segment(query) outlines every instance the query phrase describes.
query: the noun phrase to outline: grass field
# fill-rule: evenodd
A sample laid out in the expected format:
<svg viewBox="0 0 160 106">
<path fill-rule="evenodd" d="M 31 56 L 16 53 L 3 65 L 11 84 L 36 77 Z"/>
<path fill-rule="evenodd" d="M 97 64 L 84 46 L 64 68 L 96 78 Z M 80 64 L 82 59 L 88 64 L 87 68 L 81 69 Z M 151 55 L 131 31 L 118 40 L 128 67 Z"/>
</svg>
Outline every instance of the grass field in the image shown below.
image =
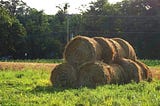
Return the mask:
<svg viewBox="0 0 160 106">
<path fill-rule="evenodd" d="M 160 80 L 157 79 L 159 75 L 160 71 L 160 63 L 159 65 L 156 61 L 156 66 L 153 61 L 152 64 L 153 65 L 149 65 L 156 78 L 151 82 L 150 83 L 146 82 L 142 82 L 137 84 L 133 82 L 133 83 L 122 85 L 110 85 L 100 86 L 94 89 L 86 88 L 72 89 L 54 88 L 51 84 L 49 80 L 51 70 L 58 64 L 44 63 L 28 63 L 4 62 L 0 62 L 0 105 L 5 106 L 30 106 L 38 105 L 42 106 L 46 105 L 51 106 L 159 106 L 160 104 Z"/>
</svg>

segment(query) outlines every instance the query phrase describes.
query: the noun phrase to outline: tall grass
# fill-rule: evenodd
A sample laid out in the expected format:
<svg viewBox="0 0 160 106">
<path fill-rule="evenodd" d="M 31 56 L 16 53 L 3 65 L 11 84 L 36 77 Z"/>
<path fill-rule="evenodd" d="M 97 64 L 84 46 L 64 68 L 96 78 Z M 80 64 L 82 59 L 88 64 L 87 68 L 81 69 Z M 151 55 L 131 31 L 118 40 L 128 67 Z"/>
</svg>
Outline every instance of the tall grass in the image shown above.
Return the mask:
<svg viewBox="0 0 160 106">
<path fill-rule="evenodd" d="M 150 83 L 146 82 L 136 83 L 133 82 L 129 84 L 121 85 L 110 85 L 100 86 L 94 89 L 86 88 L 87 87 L 77 89 L 73 89 L 55 88 L 52 86 L 49 80 L 50 75 L 50 71 L 43 70 L 39 69 L 40 70 L 28 69 L 24 69 L 23 71 L 11 70 L 0 71 L 0 105 L 5 106 L 12 106 L 10 105 L 18 106 L 39 105 L 44 106 L 42 105 L 55 106 L 159 106 L 160 104 L 160 81 L 158 80 L 154 80 Z"/>
</svg>

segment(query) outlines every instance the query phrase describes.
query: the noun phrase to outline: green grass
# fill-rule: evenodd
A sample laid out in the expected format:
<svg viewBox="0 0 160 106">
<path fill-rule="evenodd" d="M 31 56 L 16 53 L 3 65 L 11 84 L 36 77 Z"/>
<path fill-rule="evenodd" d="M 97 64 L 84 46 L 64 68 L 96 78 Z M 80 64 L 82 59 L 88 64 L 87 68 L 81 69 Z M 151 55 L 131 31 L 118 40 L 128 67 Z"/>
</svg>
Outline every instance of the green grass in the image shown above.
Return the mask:
<svg viewBox="0 0 160 106">
<path fill-rule="evenodd" d="M 17 106 L 31 106 L 37 105 L 44 106 L 48 105 L 49 106 L 159 106 L 160 104 L 160 81 L 158 80 L 154 80 L 150 83 L 146 82 L 142 82 L 138 84 L 134 83 L 134 82 L 129 84 L 123 85 L 110 85 L 100 86 L 94 89 L 85 88 L 73 89 L 68 89 L 56 88 L 52 87 L 50 82 L 49 79 L 50 73 L 49 71 L 41 70 L 28 70 L 18 71 L 10 70 L 6 70 L 4 71 L 0 71 L 0 106 L 12 106 L 10 105 Z"/>
<path fill-rule="evenodd" d="M 20 60 L 16 59 L 18 60 L 0 60 L 0 61 L 5 62 L 29 62 L 42 63 L 61 63 L 65 60 L 61 59 L 32 59 L 34 60 L 30 59 Z M 160 65 L 160 60 L 152 60 L 144 59 L 139 60 L 141 61 L 147 65 L 150 66 L 155 66 Z"/>
<path fill-rule="evenodd" d="M 7 62 L 29 62 L 42 63 L 61 63 L 65 60 L 61 59 L 36 59 L 30 60 L 32 59 L 28 59 L 24 60 L 0 60 L 0 61 Z M 141 61 L 147 65 L 150 66 L 156 66 L 160 65 L 160 60 L 152 60 L 144 59 L 139 60 Z"/>
<path fill-rule="evenodd" d="M 160 66 L 160 60 L 154 60 L 142 59 L 141 61 L 147 65 L 150 66 Z"/>
<path fill-rule="evenodd" d="M 59 63 L 63 62 L 63 59 L 35 59 L 31 60 L 33 59 L 29 59 L 21 60 L 17 59 L 15 60 L 0 60 L 2 62 L 30 62 L 34 63 L 32 62 L 37 63 Z"/>
</svg>

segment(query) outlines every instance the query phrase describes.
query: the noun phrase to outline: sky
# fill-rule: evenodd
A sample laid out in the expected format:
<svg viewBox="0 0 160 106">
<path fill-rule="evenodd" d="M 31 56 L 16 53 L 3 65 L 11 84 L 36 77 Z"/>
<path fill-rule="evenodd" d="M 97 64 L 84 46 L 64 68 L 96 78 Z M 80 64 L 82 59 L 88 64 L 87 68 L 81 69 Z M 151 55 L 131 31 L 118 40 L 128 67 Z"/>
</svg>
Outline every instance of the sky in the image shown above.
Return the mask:
<svg viewBox="0 0 160 106">
<path fill-rule="evenodd" d="M 32 8 L 36 8 L 38 10 L 45 10 L 43 11 L 47 14 L 56 14 L 58 10 L 59 9 L 55 7 L 57 6 L 61 6 L 62 8 L 65 3 L 69 3 L 70 7 L 68 9 L 68 13 L 71 14 L 79 13 L 80 12 L 79 7 L 81 7 L 81 9 L 85 9 L 80 5 L 86 5 L 90 3 L 92 1 L 97 1 L 95 0 L 74 0 L 76 1 L 72 0 L 22 0 L 27 3 L 27 5 L 31 7 Z M 111 3 L 115 3 L 117 2 L 122 0 L 107 0 Z"/>
</svg>

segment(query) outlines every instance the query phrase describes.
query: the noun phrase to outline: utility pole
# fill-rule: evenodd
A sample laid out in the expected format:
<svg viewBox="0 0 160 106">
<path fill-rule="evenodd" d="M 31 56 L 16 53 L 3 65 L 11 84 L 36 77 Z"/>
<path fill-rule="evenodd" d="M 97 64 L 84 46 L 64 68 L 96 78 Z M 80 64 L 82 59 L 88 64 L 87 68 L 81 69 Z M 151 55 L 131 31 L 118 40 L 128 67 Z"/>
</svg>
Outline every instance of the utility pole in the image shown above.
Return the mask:
<svg viewBox="0 0 160 106">
<path fill-rule="evenodd" d="M 69 36 L 69 14 L 67 14 L 67 43 L 68 43 L 70 39 Z"/>
<path fill-rule="evenodd" d="M 66 22 L 66 28 L 67 40 L 67 44 L 69 41 L 69 19 L 68 8 L 69 6 L 67 2 L 64 7 L 64 11 L 66 16 L 67 21 Z"/>
</svg>

